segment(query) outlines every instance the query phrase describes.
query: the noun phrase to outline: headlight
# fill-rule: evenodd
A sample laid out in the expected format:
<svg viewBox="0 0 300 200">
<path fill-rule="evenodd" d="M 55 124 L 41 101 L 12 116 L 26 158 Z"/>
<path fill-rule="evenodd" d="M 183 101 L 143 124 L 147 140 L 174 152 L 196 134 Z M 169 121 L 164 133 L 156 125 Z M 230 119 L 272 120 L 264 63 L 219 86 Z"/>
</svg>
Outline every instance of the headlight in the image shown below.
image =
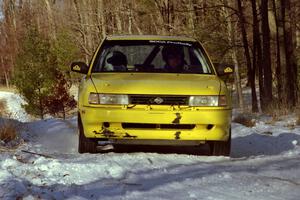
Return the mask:
<svg viewBox="0 0 300 200">
<path fill-rule="evenodd" d="M 225 106 L 227 105 L 226 96 L 224 95 L 220 95 L 222 96 L 190 96 L 189 101 L 189 106 L 212 106 L 210 107 L 217 106 Z"/>
<path fill-rule="evenodd" d="M 119 105 L 125 105 L 129 104 L 128 95 L 122 95 L 110 94 L 106 94 L 90 93 L 89 98 L 89 103 L 92 104 L 106 104 L 110 105 L 114 104 Z"/>
</svg>

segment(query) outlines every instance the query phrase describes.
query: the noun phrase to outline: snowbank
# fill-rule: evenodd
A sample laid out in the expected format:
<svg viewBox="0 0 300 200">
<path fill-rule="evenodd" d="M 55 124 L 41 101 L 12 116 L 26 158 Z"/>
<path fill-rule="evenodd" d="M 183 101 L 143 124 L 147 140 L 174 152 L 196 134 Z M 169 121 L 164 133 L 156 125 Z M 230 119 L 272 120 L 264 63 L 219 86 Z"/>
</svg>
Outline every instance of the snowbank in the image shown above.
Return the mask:
<svg viewBox="0 0 300 200">
<path fill-rule="evenodd" d="M 7 111 L 9 112 L 10 118 L 15 119 L 21 122 L 26 122 L 30 121 L 30 117 L 29 116 L 22 107 L 22 104 L 26 103 L 25 102 L 19 95 L 11 92 L 7 92 L 1 91 L 0 94 L 0 99 L 5 100 L 7 105 Z"/>
</svg>

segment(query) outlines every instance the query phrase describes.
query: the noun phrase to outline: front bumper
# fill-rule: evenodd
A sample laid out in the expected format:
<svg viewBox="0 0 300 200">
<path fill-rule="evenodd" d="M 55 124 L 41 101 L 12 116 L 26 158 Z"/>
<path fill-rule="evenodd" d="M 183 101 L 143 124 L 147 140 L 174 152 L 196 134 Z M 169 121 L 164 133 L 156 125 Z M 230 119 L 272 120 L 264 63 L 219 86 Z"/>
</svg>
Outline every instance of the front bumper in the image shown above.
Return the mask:
<svg viewBox="0 0 300 200">
<path fill-rule="evenodd" d="M 170 140 L 193 141 L 197 141 L 201 143 L 205 141 L 224 141 L 228 140 L 231 120 L 231 109 L 219 108 L 184 108 L 167 110 L 163 107 L 159 108 L 137 107 L 129 109 L 130 108 L 110 107 L 87 107 L 85 106 L 79 109 L 82 121 L 85 136 L 88 138 L 93 138 L 115 140 Z"/>
</svg>

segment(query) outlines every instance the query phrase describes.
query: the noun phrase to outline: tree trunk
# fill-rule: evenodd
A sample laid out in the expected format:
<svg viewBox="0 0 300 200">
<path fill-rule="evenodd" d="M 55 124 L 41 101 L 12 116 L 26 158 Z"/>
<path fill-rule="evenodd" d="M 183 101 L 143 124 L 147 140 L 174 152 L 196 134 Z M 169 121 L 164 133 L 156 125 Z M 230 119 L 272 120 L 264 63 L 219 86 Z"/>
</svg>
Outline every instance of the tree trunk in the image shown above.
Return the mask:
<svg viewBox="0 0 300 200">
<path fill-rule="evenodd" d="M 169 35 L 172 29 L 172 23 L 171 25 L 172 20 L 172 18 L 173 4 L 169 1 L 171 0 L 158 0 L 154 2 L 156 3 L 155 4 L 158 9 L 160 14 L 160 18 L 159 18 L 161 22 L 163 29 L 162 28 L 162 33 L 164 34 L 168 33 Z"/>
<path fill-rule="evenodd" d="M 40 119 L 43 120 L 44 118 L 44 109 L 42 97 L 41 92 L 41 88 L 38 88 L 39 93 L 37 94 L 39 94 L 38 97 L 39 105 L 40 115 Z"/>
<path fill-rule="evenodd" d="M 281 69 L 282 68 L 281 63 L 281 45 L 282 43 L 280 39 L 279 24 L 279 18 L 277 10 L 276 1 L 277 0 L 272 0 L 273 5 L 273 9 L 275 18 L 276 30 L 276 72 L 277 84 L 278 102 L 281 105 L 283 105 L 283 97 L 284 92 L 283 89 L 284 77 L 282 76 Z"/>
<path fill-rule="evenodd" d="M 1 59 L 0 65 L 3 73 L 4 73 L 5 80 L 6 84 L 6 87 L 9 88 L 9 78 L 8 73 L 6 67 L 4 63 L 4 60 L 2 55 L 0 55 Z"/>
<path fill-rule="evenodd" d="M 151 15 L 150 13 L 150 16 L 152 23 L 154 27 L 155 32 L 156 34 L 160 34 L 163 32 L 159 31 L 162 29 L 159 29 L 157 24 L 155 22 L 155 18 L 152 13 Z"/>
<path fill-rule="evenodd" d="M 143 33 L 141 29 L 139 27 L 138 23 L 136 21 L 135 17 L 133 17 L 132 20 L 135 27 L 139 35 L 142 35 Z M 153 24 L 154 22 L 154 27 L 156 27 L 156 25 L 154 21 Z"/>
<path fill-rule="evenodd" d="M 292 22 L 291 11 L 290 0 L 281 0 L 281 10 L 283 27 L 284 43 L 285 50 L 286 70 L 286 85 L 287 105 L 289 109 L 290 109 L 296 106 L 297 98 L 297 65 L 295 60 L 294 51 L 295 46 L 293 40 L 293 35 Z"/>
<path fill-rule="evenodd" d="M 193 3 L 193 1 L 191 0 L 188 1 L 188 5 L 187 7 L 189 12 L 187 13 L 189 14 L 188 19 L 188 26 L 190 30 L 189 32 L 193 35 L 195 34 L 195 13 Z"/>
<path fill-rule="evenodd" d="M 9 79 L 10 81 L 8 73 L 5 69 L 4 71 L 5 80 L 6 84 L 6 87 L 9 88 L 10 86 Z"/>
<path fill-rule="evenodd" d="M 243 44 L 246 61 L 248 73 L 248 84 L 249 82 L 251 87 L 252 101 L 252 111 L 254 112 L 258 112 L 257 98 L 256 94 L 255 79 L 255 70 L 252 69 L 251 59 L 250 54 L 249 47 L 246 30 L 245 24 L 246 22 L 242 7 L 241 0 L 237 0 L 237 2 L 239 13 L 238 17 L 239 17 L 240 28 L 241 28 Z"/>
<path fill-rule="evenodd" d="M 64 121 L 66 118 L 66 114 L 65 105 L 62 104 L 62 109 L 63 117 Z"/>
<path fill-rule="evenodd" d="M 92 8 L 92 4 L 91 3 L 87 3 L 87 1 L 82 1 L 82 7 L 88 10 L 90 12 L 83 12 L 82 16 L 83 22 L 83 29 L 85 33 L 86 37 L 86 49 L 87 49 L 89 53 L 89 57 L 91 55 L 95 48 L 95 43 L 93 43 L 92 30 L 93 20 L 93 16 L 91 12 Z"/>
<path fill-rule="evenodd" d="M 90 51 L 89 53 L 87 42 L 87 37 L 85 29 L 83 25 L 83 21 L 84 21 L 81 10 L 80 9 L 80 5 L 78 1 L 79 0 L 73 0 L 75 9 L 77 15 L 77 19 L 79 26 L 77 29 L 81 36 L 82 40 L 81 45 L 85 55 L 85 60 L 87 64 L 89 60 Z"/>
<path fill-rule="evenodd" d="M 263 80 L 262 61 L 262 54 L 261 41 L 260 37 L 259 24 L 257 10 L 256 0 L 251 0 L 252 13 L 253 19 L 253 62 L 253 75 L 255 80 L 256 72 L 256 66 L 259 70 L 259 83 L 260 105 L 262 105 L 263 104 L 262 99 L 263 101 L 262 95 L 263 97 Z"/>
<path fill-rule="evenodd" d="M 264 104 L 261 105 L 263 111 L 266 111 L 271 104 L 272 106 L 273 101 L 272 88 L 272 74 L 271 61 L 270 40 L 269 18 L 268 15 L 268 0 L 262 0 L 261 3 L 262 26 L 263 47 L 262 52 L 263 58 L 264 88 L 264 97 L 263 95 L 264 101 L 263 99 Z"/>
<path fill-rule="evenodd" d="M 244 103 L 243 98 L 241 85 L 241 81 L 239 71 L 238 59 L 237 58 L 236 51 L 233 50 L 231 54 L 232 59 L 234 64 L 234 77 L 236 88 L 237 97 L 238 101 L 238 107 L 242 109 L 243 111 L 244 109 Z"/>
<path fill-rule="evenodd" d="M 122 4 L 122 0 L 121 0 L 119 4 L 116 9 L 115 15 L 117 30 L 117 34 L 122 34 L 122 23 L 121 10 L 122 6 L 123 8 Z"/>
<path fill-rule="evenodd" d="M 12 65 L 6 65 L 12 68 L 14 64 L 15 57 L 18 51 L 18 47 L 17 28 L 16 7 L 16 1 L 14 0 L 4 0 L 2 6 L 3 11 L 2 12 L 3 17 L 5 17 L 2 23 L 3 23 L 6 34 L 6 44 L 5 51 L 8 51 L 9 57 L 13 57 L 12 61 L 10 64 Z"/>
<path fill-rule="evenodd" d="M 132 17 L 133 19 L 132 14 L 132 6 L 130 2 L 127 9 L 128 21 L 128 34 L 132 34 L 132 28 L 133 20 Z"/>
<path fill-rule="evenodd" d="M 234 76 L 236 88 L 237 97 L 238 103 L 238 107 L 242 109 L 242 110 L 244 109 L 244 105 L 242 93 L 241 82 L 240 78 L 238 60 L 236 51 L 236 48 L 235 47 L 232 51 L 231 49 L 231 57 L 233 61 L 234 65 Z M 236 40 L 234 31 L 232 25 L 233 22 L 230 19 L 227 23 L 227 28 L 228 42 L 234 46 L 235 46 Z M 230 16 L 228 12 L 227 8 L 223 8 L 223 12 L 226 19 L 227 18 Z M 228 6 L 228 4 L 227 0 L 223 0 L 224 5 L 227 6 Z"/>
<path fill-rule="evenodd" d="M 99 0 L 101 1 L 98 1 L 99 5 L 99 12 L 101 25 L 102 37 L 105 38 L 106 36 L 106 25 L 105 14 L 103 0 Z"/>
<path fill-rule="evenodd" d="M 56 40 L 57 37 L 56 36 L 55 23 L 53 18 L 53 14 L 51 6 L 49 2 L 49 0 L 44 0 L 45 6 L 46 6 L 47 16 L 48 21 L 50 29 L 50 34 L 49 34 L 53 41 L 57 41 Z"/>
</svg>

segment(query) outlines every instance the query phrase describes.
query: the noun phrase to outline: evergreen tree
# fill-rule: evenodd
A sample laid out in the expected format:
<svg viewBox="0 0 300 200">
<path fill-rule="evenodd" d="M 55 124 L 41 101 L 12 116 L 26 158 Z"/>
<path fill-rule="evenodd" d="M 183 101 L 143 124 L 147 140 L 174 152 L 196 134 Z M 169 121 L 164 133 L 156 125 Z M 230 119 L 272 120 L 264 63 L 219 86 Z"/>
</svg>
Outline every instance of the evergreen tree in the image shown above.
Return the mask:
<svg viewBox="0 0 300 200">
<path fill-rule="evenodd" d="M 67 113 L 76 107 L 76 102 L 73 96 L 70 95 L 69 91 L 71 86 L 71 82 L 67 80 L 62 72 L 57 71 L 55 84 L 53 86 L 51 90 L 51 95 L 48 96 L 46 100 L 46 105 L 47 109 L 51 115 L 65 119 Z"/>
<path fill-rule="evenodd" d="M 14 83 L 17 88 L 19 92 L 23 97 L 27 104 L 23 105 L 26 111 L 27 112 L 35 116 L 39 116 L 42 120 L 47 112 L 46 106 L 46 100 L 50 93 L 55 79 L 55 73 L 57 66 L 56 58 L 51 52 L 50 46 L 50 42 L 41 35 L 36 28 L 30 27 L 21 44 L 19 53 L 17 56 L 15 68 L 14 73 Z"/>
</svg>

